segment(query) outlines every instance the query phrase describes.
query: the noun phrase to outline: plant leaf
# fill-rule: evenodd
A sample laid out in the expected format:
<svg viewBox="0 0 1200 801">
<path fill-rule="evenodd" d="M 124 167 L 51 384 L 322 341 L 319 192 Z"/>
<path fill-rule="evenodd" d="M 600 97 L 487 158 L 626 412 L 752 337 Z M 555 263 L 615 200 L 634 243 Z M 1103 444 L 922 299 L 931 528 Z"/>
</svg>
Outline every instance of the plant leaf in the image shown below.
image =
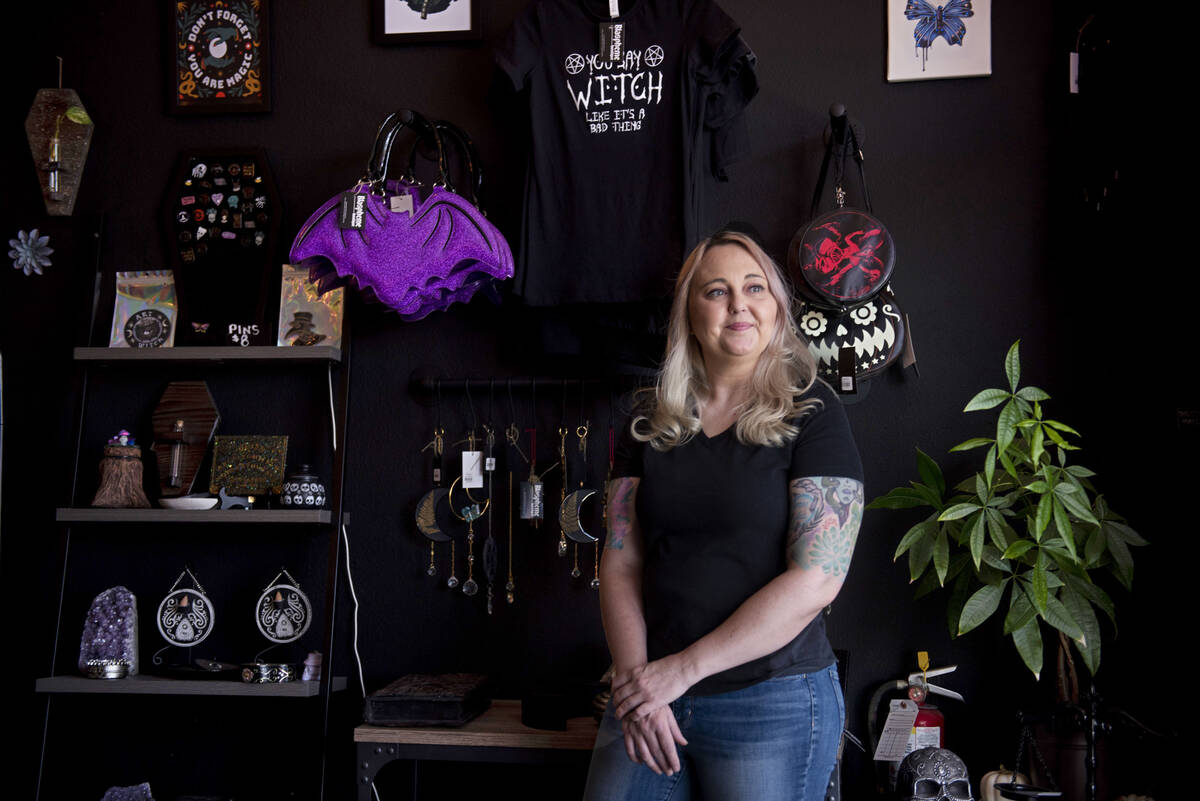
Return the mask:
<svg viewBox="0 0 1200 801">
<path fill-rule="evenodd" d="M 1020 365 L 1019 348 L 1020 340 L 1016 340 L 1010 348 L 1006 356 L 1005 363 L 1005 370 L 1009 383 L 1011 391 L 1015 393 L 1018 387 L 1020 375 Z"/>
<path fill-rule="evenodd" d="M 965 634 L 982 623 L 996 611 L 1003 594 L 1003 585 L 985 585 L 970 596 L 964 606 L 959 622 L 957 635 Z"/>
<path fill-rule="evenodd" d="M 1071 589 L 1086 599 L 1093 605 L 1103 610 L 1112 623 L 1116 627 L 1114 604 L 1105 591 L 1085 578 L 1079 578 L 1072 576 L 1068 576 L 1068 584 Z"/>
<path fill-rule="evenodd" d="M 928 536 L 932 533 L 929 527 L 932 527 L 935 532 L 937 527 L 935 521 L 927 519 L 911 527 L 902 538 L 894 554 L 893 561 L 897 560 L 919 540 Z"/>
<path fill-rule="evenodd" d="M 1046 610 L 1043 616 L 1050 625 L 1067 635 L 1071 639 L 1077 642 L 1086 643 L 1085 635 L 1079 625 L 1061 601 L 1056 596 L 1050 596 L 1047 600 Z"/>
<path fill-rule="evenodd" d="M 1030 459 L 1034 465 L 1040 464 L 1044 451 L 1044 442 L 1043 427 L 1039 424 L 1032 432 L 1030 439 Z"/>
<path fill-rule="evenodd" d="M 966 451 L 994 443 L 994 440 L 989 438 L 977 437 L 965 441 L 950 448 L 949 452 Z"/>
<path fill-rule="evenodd" d="M 1011 544 L 1003 553 L 1002 558 L 1007 560 L 1018 559 L 1022 556 L 1035 545 L 1032 541 L 1021 539 Z"/>
<path fill-rule="evenodd" d="M 939 583 L 944 586 L 948 568 L 949 560 L 949 546 L 947 536 L 945 530 L 939 530 L 938 534 L 934 542 L 933 553 L 932 559 Z"/>
<path fill-rule="evenodd" d="M 1043 390 L 1037 387 L 1031 386 L 1026 386 L 1016 391 L 1016 395 L 1023 400 L 1031 402 L 1049 400 L 1051 396 Z"/>
<path fill-rule="evenodd" d="M 931 560 L 933 543 L 929 537 L 921 537 L 916 540 L 908 551 L 909 561 L 910 582 L 918 579 L 925 570 Z"/>
<path fill-rule="evenodd" d="M 913 508 L 925 505 L 930 505 L 927 498 L 912 488 L 904 487 L 898 487 L 870 502 L 865 509 L 900 509 Z"/>
<path fill-rule="evenodd" d="M 918 473 L 925 484 L 936 492 L 939 499 L 944 496 L 946 488 L 945 480 L 942 471 L 936 461 L 931 458 L 918 447 L 917 450 Z"/>
<path fill-rule="evenodd" d="M 996 431 L 997 449 L 1001 451 L 1007 450 L 1015 437 L 1017 424 L 1022 416 L 1014 401 L 1009 401 L 1001 411 L 998 417 Z"/>
<path fill-rule="evenodd" d="M 1004 634 L 1011 634 L 1025 625 L 1031 620 L 1036 619 L 1036 612 L 1024 592 L 1015 591 L 1011 594 L 1009 611 L 1004 622 Z"/>
<path fill-rule="evenodd" d="M 996 456 L 996 448 L 994 443 L 985 454 L 985 464 L 984 471 L 985 479 L 989 487 L 992 486 L 994 480 Z"/>
<path fill-rule="evenodd" d="M 1050 492 L 1041 496 L 1037 506 L 1035 524 L 1035 540 L 1040 541 L 1043 533 L 1047 527 L 1052 517 L 1053 511 L 1052 502 L 1054 497 Z"/>
<path fill-rule="evenodd" d="M 975 568 L 978 572 L 980 564 L 986 531 L 985 518 L 982 510 L 969 521 L 969 541 L 970 549 Z"/>
<path fill-rule="evenodd" d="M 1052 502 L 1053 510 L 1053 515 L 1057 530 L 1063 541 L 1064 546 L 1072 561 L 1078 561 L 1073 528 L 1064 506 L 1056 496 Z"/>
<path fill-rule="evenodd" d="M 1043 658 L 1043 650 L 1042 639 L 1038 622 L 1035 617 L 1018 629 L 1014 631 L 1012 635 L 1014 643 L 1024 663 L 1034 675 L 1035 679 L 1039 681 Z"/>
<path fill-rule="evenodd" d="M 1132 528 L 1125 524 L 1110 520 L 1104 522 L 1105 526 L 1117 532 L 1119 535 L 1127 544 L 1135 546 L 1148 546 L 1149 542 L 1136 533 Z"/>
<path fill-rule="evenodd" d="M 958 627 L 960 618 L 967 599 L 970 583 L 970 572 L 963 569 L 956 577 L 951 586 L 950 594 L 947 604 L 947 621 L 949 633 L 952 638 L 958 636 Z"/>
<path fill-rule="evenodd" d="M 1005 526 L 1002 514 L 997 510 L 993 508 L 989 508 L 985 510 L 987 528 L 991 541 L 1002 554 L 1008 547 L 1008 539 L 1006 535 Z"/>
<path fill-rule="evenodd" d="M 1133 562 L 1132 557 L 1125 542 L 1119 533 L 1112 530 L 1111 526 L 1105 525 L 1101 529 L 1105 536 L 1109 553 L 1113 556 L 1114 572 L 1126 590 L 1132 590 L 1133 568 Z"/>
<path fill-rule="evenodd" d="M 85 125 L 92 124 L 92 120 L 83 107 L 75 105 L 68 107 L 65 113 L 66 117 L 77 124 Z"/>
<path fill-rule="evenodd" d="M 1045 614 L 1048 595 L 1047 574 L 1040 553 L 1039 557 L 1033 568 L 1031 580 L 1031 600 L 1036 610 L 1041 614 Z"/>
<path fill-rule="evenodd" d="M 962 411 L 967 412 L 990 409 L 1011 398 L 1011 393 L 999 388 L 994 388 L 990 389 L 986 389 L 976 394 L 967 404 Z"/>
<path fill-rule="evenodd" d="M 1015 464 L 1006 450 L 998 450 L 998 457 L 1006 472 L 1014 479 L 1020 481 Z"/>
<path fill-rule="evenodd" d="M 1072 515 L 1088 523 L 1099 525 L 1100 521 L 1096 518 L 1091 509 L 1086 498 L 1086 493 L 1081 493 L 1069 484 L 1058 484 L 1054 491 L 1056 499 L 1061 502 Z"/>
<path fill-rule="evenodd" d="M 981 507 L 978 503 L 966 502 L 954 504 L 942 512 L 937 519 L 942 522 L 959 519 L 967 516 L 981 509 Z"/>
<path fill-rule="evenodd" d="M 1059 431 L 1065 432 L 1078 437 L 1081 436 L 1078 431 L 1060 421 L 1049 419 L 1042 421 L 1048 426 Z"/>
<path fill-rule="evenodd" d="M 1083 642 L 1076 641 L 1075 645 L 1091 675 L 1095 676 L 1100 664 L 1101 646 L 1101 634 L 1098 621 L 1090 603 L 1083 597 L 1068 587 L 1061 594 L 1062 603 L 1082 629 L 1084 636 Z"/>
</svg>

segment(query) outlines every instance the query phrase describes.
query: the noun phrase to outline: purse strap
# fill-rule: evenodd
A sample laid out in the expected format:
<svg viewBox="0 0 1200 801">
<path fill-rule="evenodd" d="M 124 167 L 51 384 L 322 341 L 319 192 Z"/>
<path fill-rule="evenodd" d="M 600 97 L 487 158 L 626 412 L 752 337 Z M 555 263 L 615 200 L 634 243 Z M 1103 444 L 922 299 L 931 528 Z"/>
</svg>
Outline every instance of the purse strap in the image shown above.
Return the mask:
<svg viewBox="0 0 1200 801">
<path fill-rule="evenodd" d="M 436 120 L 431 123 L 442 137 L 443 145 L 447 142 L 453 142 L 462 158 L 468 175 L 469 185 L 467 193 L 460 193 L 452 183 L 446 183 L 451 190 L 463 195 L 476 207 L 480 208 L 479 192 L 482 184 L 482 166 L 476 146 L 470 136 L 460 127 L 446 120 Z M 409 155 L 409 160 L 405 179 L 411 183 L 415 182 L 416 162 L 422 140 L 418 139 L 414 143 Z"/>
<path fill-rule="evenodd" d="M 830 135 L 827 141 L 819 176 L 812 199 L 809 216 L 812 220 L 817 216 L 820 200 L 835 150 L 839 151 L 841 157 L 835 189 L 836 201 L 839 209 L 845 205 L 845 195 L 841 182 L 845 172 L 845 162 L 848 154 L 852 154 L 857 165 L 864 198 L 864 205 L 867 212 L 873 214 L 869 193 L 865 176 L 863 152 L 859 144 L 856 131 L 849 119 L 844 106 L 838 102 L 830 107 Z"/>
<path fill-rule="evenodd" d="M 448 184 L 447 165 L 443 143 L 437 128 L 422 115 L 412 109 L 400 109 L 389 114 L 381 124 L 374 141 L 368 162 L 366 176 L 364 182 L 370 185 L 372 191 L 382 194 L 387 174 L 390 157 L 397 135 L 405 127 L 413 128 L 419 139 L 432 138 L 437 152 L 438 178 L 435 185 L 444 186 Z"/>
</svg>

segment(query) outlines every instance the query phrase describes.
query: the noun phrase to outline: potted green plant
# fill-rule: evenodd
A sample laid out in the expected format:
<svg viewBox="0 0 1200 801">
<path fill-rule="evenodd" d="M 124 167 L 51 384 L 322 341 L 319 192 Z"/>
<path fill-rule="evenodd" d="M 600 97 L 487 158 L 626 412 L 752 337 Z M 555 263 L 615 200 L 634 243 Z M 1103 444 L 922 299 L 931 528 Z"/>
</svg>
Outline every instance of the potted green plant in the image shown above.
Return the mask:
<svg viewBox="0 0 1200 801">
<path fill-rule="evenodd" d="M 918 582 L 917 597 L 940 588 L 949 588 L 948 621 L 952 636 L 964 635 L 1004 608 L 1003 632 L 1011 637 L 1025 665 L 1039 678 L 1043 663 L 1043 623 L 1055 630 L 1068 662 L 1073 662 L 1065 641 L 1070 640 L 1093 676 L 1101 660 L 1101 634 L 1097 609 L 1115 623 L 1114 601 L 1094 580 L 1100 573 L 1111 572 L 1122 586 L 1131 590 L 1134 564 L 1129 547 L 1148 544 L 1110 508 L 1093 485 L 1094 472 L 1068 459 L 1079 448 L 1069 440 L 1080 436 L 1072 427 L 1044 415 L 1042 404 L 1051 396 L 1035 386 L 1020 387 L 1019 340 L 1010 347 L 1004 364 L 1009 387 L 982 390 L 967 403 L 964 413 L 1000 408 L 993 436 L 972 438 L 953 447 L 951 451 L 984 450 L 981 469 L 949 491 L 939 463 L 917 448 L 919 480 L 890 491 L 867 505 L 871 509 L 932 508 L 930 515 L 907 530 L 895 551 L 895 560 L 907 554 L 911 581 Z"/>
</svg>

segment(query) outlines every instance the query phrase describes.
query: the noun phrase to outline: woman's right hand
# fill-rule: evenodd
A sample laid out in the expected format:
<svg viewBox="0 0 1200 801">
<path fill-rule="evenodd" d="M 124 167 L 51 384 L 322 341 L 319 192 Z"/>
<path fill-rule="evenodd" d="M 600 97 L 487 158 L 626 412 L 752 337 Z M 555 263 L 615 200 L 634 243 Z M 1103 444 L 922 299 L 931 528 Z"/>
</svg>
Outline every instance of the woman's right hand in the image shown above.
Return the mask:
<svg viewBox="0 0 1200 801">
<path fill-rule="evenodd" d="M 663 706 L 648 715 L 635 721 L 628 717 L 622 721 L 626 751 L 631 761 L 645 765 L 657 774 L 670 776 L 679 771 L 681 767 L 676 745 L 687 746 L 687 741 L 683 736 L 670 706 Z"/>
</svg>

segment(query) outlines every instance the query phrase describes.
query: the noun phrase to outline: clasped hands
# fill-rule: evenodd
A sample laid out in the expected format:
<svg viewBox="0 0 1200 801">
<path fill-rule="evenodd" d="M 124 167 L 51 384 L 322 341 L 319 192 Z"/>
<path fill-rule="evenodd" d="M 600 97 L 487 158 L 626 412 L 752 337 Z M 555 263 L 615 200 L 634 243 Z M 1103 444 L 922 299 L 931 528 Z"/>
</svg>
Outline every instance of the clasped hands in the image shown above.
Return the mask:
<svg viewBox="0 0 1200 801">
<path fill-rule="evenodd" d="M 681 768 L 675 745 L 686 746 L 688 741 L 682 735 L 669 704 L 683 694 L 691 684 L 685 676 L 682 660 L 675 654 L 615 674 L 612 681 L 612 701 L 616 717 L 621 720 L 627 754 L 631 761 L 644 764 L 658 774 L 671 775 Z"/>
</svg>

